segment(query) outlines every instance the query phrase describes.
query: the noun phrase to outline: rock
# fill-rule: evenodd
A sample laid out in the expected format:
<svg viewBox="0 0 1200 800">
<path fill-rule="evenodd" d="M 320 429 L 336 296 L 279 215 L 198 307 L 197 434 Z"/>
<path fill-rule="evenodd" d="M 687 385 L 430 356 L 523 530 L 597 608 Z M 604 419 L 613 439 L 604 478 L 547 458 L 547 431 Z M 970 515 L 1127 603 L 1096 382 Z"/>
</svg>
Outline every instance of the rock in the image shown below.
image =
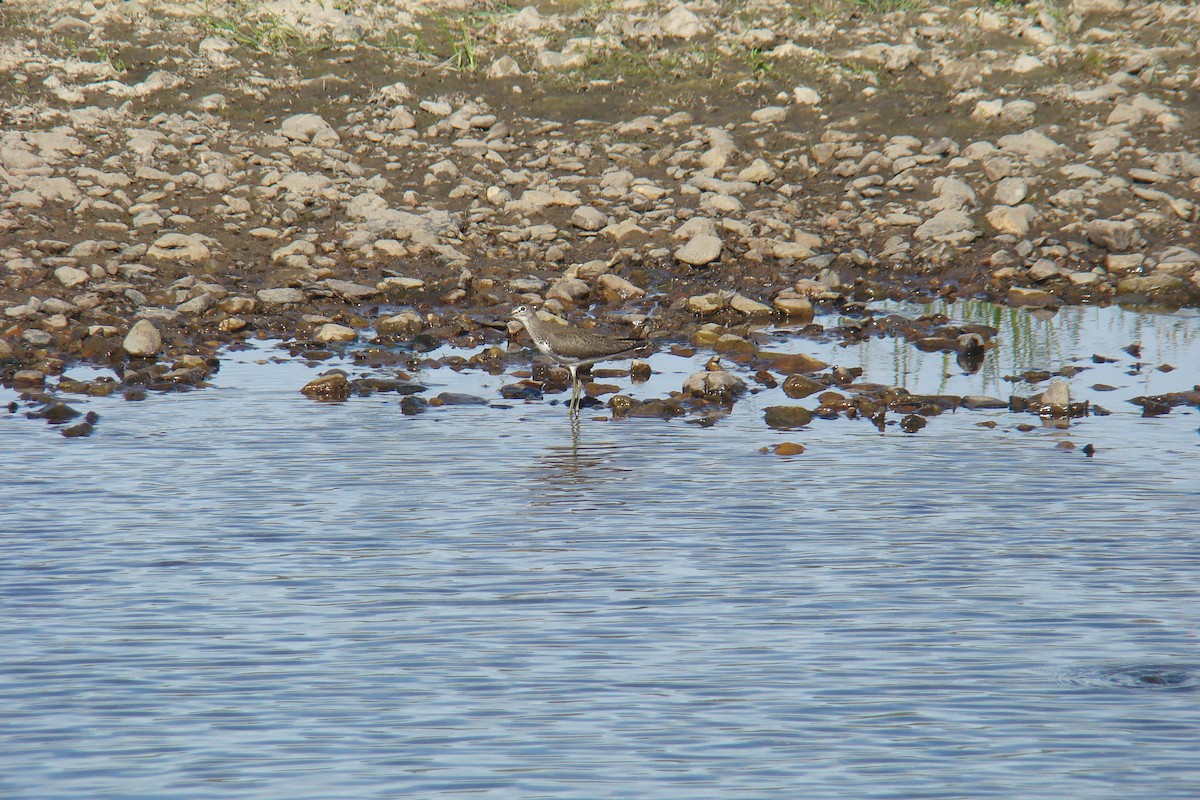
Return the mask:
<svg viewBox="0 0 1200 800">
<path fill-rule="evenodd" d="M 751 164 L 740 171 L 738 175 L 738 180 L 753 183 L 768 183 L 776 178 L 777 174 L 775 169 L 763 159 L 759 158 L 754 160 Z"/>
<path fill-rule="evenodd" d="M 646 294 L 645 290 L 635 285 L 626 279 L 611 273 L 605 273 L 596 279 L 596 287 L 605 298 L 622 301 L 640 297 Z"/>
<path fill-rule="evenodd" d="M 419 290 L 425 287 L 425 283 L 423 280 L 409 277 L 398 276 L 394 276 L 383 279 L 376 284 L 375 288 L 381 293 L 400 292 L 400 293 Z"/>
<path fill-rule="evenodd" d="M 1032 123 L 1037 107 L 1035 102 L 1019 99 L 1005 103 L 1000 116 L 1004 121 L 1014 125 L 1027 125 Z"/>
<path fill-rule="evenodd" d="M 783 122 L 786 118 L 787 114 L 787 109 L 780 106 L 768 106 L 755 110 L 751 115 L 751 120 L 755 122 L 766 124 L 771 124 Z"/>
<path fill-rule="evenodd" d="M 44 419 L 51 424 L 59 424 L 79 416 L 82 413 L 59 400 L 51 400 L 35 410 L 26 413 L 26 417 L 32 419 Z"/>
<path fill-rule="evenodd" d="M 1108 253 L 1105 258 L 1105 268 L 1108 273 L 1116 275 L 1124 275 L 1129 273 L 1140 272 L 1145 261 L 1145 256 L 1140 253 Z"/>
<path fill-rule="evenodd" d="M 1066 416 L 1071 402 L 1068 382 L 1062 379 L 1054 379 L 1046 390 L 1042 393 L 1040 401 L 1043 406 L 1048 406 L 1050 413 L 1056 416 Z"/>
<path fill-rule="evenodd" d="M 603 213 L 591 206 L 581 206 L 576 208 L 571 217 L 571 224 L 582 230 L 589 231 L 598 231 L 604 228 L 608 224 L 607 219 Z"/>
<path fill-rule="evenodd" d="M 591 293 L 591 286 L 583 279 L 563 277 L 555 280 L 545 295 L 547 300 L 556 300 L 564 303 L 573 304 L 586 298 Z"/>
<path fill-rule="evenodd" d="M 1008 401 L 998 398 L 988 396 L 976 395 L 967 395 L 962 398 L 962 406 L 969 409 L 1004 409 L 1008 407 Z"/>
<path fill-rule="evenodd" d="M 725 333 L 720 335 L 712 345 L 715 350 L 719 353 L 728 353 L 751 354 L 757 350 L 757 345 L 750 341 L 742 337 L 732 333 Z"/>
<path fill-rule="evenodd" d="M 707 128 L 705 134 L 710 144 L 710 149 L 701 154 L 698 159 L 702 168 L 715 172 L 724 169 L 730 158 L 738 151 L 730 133 L 722 128 Z"/>
<path fill-rule="evenodd" d="M 413 416 L 423 412 L 427 409 L 428 405 L 427 401 L 422 398 L 411 395 L 403 397 L 400 404 L 401 413 L 408 416 Z"/>
<path fill-rule="evenodd" d="M 339 371 L 334 371 L 321 376 L 311 381 L 301 388 L 301 393 L 312 399 L 328 401 L 343 401 L 349 397 L 352 387 L 345 374 Z"/>
<path fill-rule="evenodd" d="M 813 415 L 811 411 L 801 406 L 770 406 L 763 411 L 766 423 L 769 427 L 777 429 L 789 429 L 803 426 L 810 423 Z"/>
<path fill-rule="evenodd" d="M 56 202 L 73 205 L 79 202 L 82 195 L 73 182 L 64 177 L 33 176 L 25 180 L 23 189 L 12 193 L 9 199 L 22 206 L 33 208 L 39 208 L 48 202 Z"/>
<path fill-rule="evenodd" d="M 963 243 L 973 240 L 978 234 L 969 215 L 960 209 L 948 209 L 939 212 L 916 228 L 914 232 L 914 237 L 921 241 L 933 240 L 938 241 L 946 241 L 955 244 Z"/>
<path fill-rule="evenodd" d="M 13 374 L 12 381 L 12 385 L 14 389 L 35 388 L 44 385 L 45 379 L 45 374 L 39 370 L 29 369 L 18 370 Z"/>
<path fill-rule="evenodd" d="M 94 431 L 94 424 L 84 421 L 67 427 L 62 430 L 62 436 L 69 438 L 74 438 L 90 436 Z"/>
<path fill-rule="evenodd" d="M 176 306 L 175 311 L 181 314 L 188 314 L 190 315 L 201 314 L 208 310 L 213 304 L 213 295 L 204 293 Z"/>
<path fill-rule="evenodd" d="M 1061 271 L 1058 266 L 1054 262 L 1047 259 L 1039 259 L 1029 268 L 1028 277 L 1035 282 L 1041 282 L 1059 275 Z"/>
<path fill-rule="evenodd" d="M 56 280 L 66 288 L 73 288 L 87 282 L 91 278 L 86 271 L 77 268 L 68 266 L 63 266 L 55 269 L 54 274 Z"/>
<path fill-rule="evenodd" d="M 799 105 L 818 105 L 821 101 L 821 95 L 815 90 L 806 86 L 797 86 L 793 89 L 792 96 L 793 102 Z"/>
<path fill-rule="evenodd" d="M 293 115 L 283 120 L 279 129 L 282 136 L 299 142 L 311 144 L 316 147 L 332 147 L 340 141 L 340 137 L 336 130 L 319 115 L 310 113 L 302 113 Z"/>
<path fill-rule="evenodd" d="M 993 120 L 999 118 L 1002 112 L 1004 104 L 1003 100 L 997 99 L 995 100 L 988 100 L 978 101 L 971 115 L 971 118 L 986 121 Z"/>
<path fill-rule="evenodd" d="M 783 391 L 789 398 L 798 399 L 808 396 L 816 392 L 825 390 L 827 386 L 823 383 L 799 373 L 795 373 L 788 376 L 782 384 Z"/>
<path fill-rule="evenodd" d="M 200 234 L 167 233 L 161 236 L 152 243 L 146 253 L 146 258 L 168 261 L 180 261 L 197 264 L 207 262 L 211 257 L 211 251 L 207 243 L 207 238 Z"/>
<path fill-rule="evenodd" d="M 759 351 L 757 355 L 770 362 L 770 368 L 777 373 L 788 375 L 799 373 L 810 374 L 826 369 L 829 365 L 825 362 L 802 353 L 794 354 L 785 354 L 766 351 Z"/>
<path fill-rule="evenodd" d="M 395 378 L 368 378 L 359 378 L 351 383 L 354 387 L 376 392 L 394 392 L 401 395 L 408 395 L 427 391 L 427 386 Z"/>
<path fill-rule="evenodd" d="M 899 72 L 906 69 L 917 60 L 923 52 L 920 48 L 912 44 L 900 44 L 892 45 L 881 42 L 869 45 L 856 52 L 858 56 L 869 61 L 882 64 L 885 70 L 892 72 Z"/>
<path fill-rule="evenodd" d="M 305 296 L 302 290 L 295 288 L 273 288 L 260 290 L 256 292 L 256 297 L 259 302 L 268 305 L 279 305 L 296 304 L 304 302 Z"/>
<path fill-rule="evenodd" d="M 493 79 L 499 79 L 518 76 L 523 74 L 517 62 L 511 56 L 505 55 L 493 61 L 487 72 L 487 77 Z"/>
<path fill-rule="evenodd" d="M 1072 0 L 1071 9 L 1074 13 L 1083 15 L 1090 14 L 1111 15 L 1120 13 L 1126 10 L 1126 0 Z"/>
<path fill-rule="evenodd" d="M 737 293 L 729 300 L 729 306 L 735 311 L 748 317 L 757 318 L 767 317 L 771 316 L 773 312 L 770 306 L 746 297 Z"/>
<path fill-rule="evenodd" d="M 1068 272 L 1067 277 L 1072 285 L 1083 287 L 1096 287 L 1104 283 L 1104 279 L 1102 275 L 1091 271 Z"/>
<path fill-rule="evenodd" d="M 683 393 L 729 404 L 746 392 L 747 388 L 745 381 L 721 368 L 719 357 L 715 356 L 708 361 L 705 370 L 693 374 L 684 381 Z"/>
<path fill-rule="evenodd" d="M 1017 207 L 998 205 L 988 212 L 985 218 L 992 227 L 1001 233 L 1024 237 L 1029 231 L 1032 220 L 1037 216 L 1033 206 L 1028 203 Z"/>
<path fill-rule="evenodd" d="M 704 25 L 699 16 L 683 6 L 676 6 L 658 20 L 658 27 L 664 36 L 683 39 L 692 39 L 704 29 Z"/>
<path fill-rule="evenodd" d="M 1135 223 L 1128 221 L 1105 219 L 1097 219 L 1087 223 L 1087 238 L 1094 244 L 1110 251 L 1123 252 L 1132 248 L 1138 239 L 1138 229 Z"/>
<path fill-rule="evenodd" d="M 505 206 L 506 211 L 527 215 L 540 213 L 553 206 L 577 207 L 582 204 L 577 193 L 565 191 L 560 189 L 547 190 L 537 189 L 528 189 L 518 198 L 507 202 Z"/>
<path fill-rule="evenodd" d="M 323 325 L 315 332 L 314 337 L 317 341 L 324 342 L 345 342 L 352 341 L 357 338 L 357 332 L 352 328 L 345 326 L 332 323 L 328 323 Z"/>
<path fill-rule="evenodd" d="M 65 16 L 60 18 L 50 26 L 49 31 L 57 36 L 78 38 L 86 40 L 95 30 L 95 26 L 78 18 L 70 16 Z"/>
<path fill-rule="evenodd" d="M 728 307 L 730 299 L 727 294 L 720 292 L 716 292 L 707 294 L 689 297 L 687 301 L 688 312 L 699 315 L 707 315 L 716 313 Z"/>
<path fill-rule="evenodd" d="M 976 195 L 974 191 L 966 182 L 955 176 L 949 176 L 935 180 L 933 187 L 936 197 L 927 204 L 928 208 L 933 211 L 958 210 L 975 205 Z"/>
<path fill-rule="evenodd" d="M 998 205 L 1016 206 L 1022 203 L 1028 195 L 1029 188 L 1027 183 L 1024 179 L 1013 177 L 1006 177 L 998 181 L 994 189 L 993 198 Z"/>
<path fill-rule="evenodd" d="M 122 347 L 131 357 L 150 357 L 158 354 L 162 347 L 162 338 L 157 328 L 148 320 L 143 319 L 135 323 L 123 340 Z"/>
<path fill-rule="evenodd" d="M 344 280 L 332 279 L 327 279 L 321 282 L 326 287 L 348 301 L 357 302 L 373 297 L 379 293 L 379 288 Z"/>
<path fill-rule="evenodd" d="M 1180 296 L 1187 294 L 1189 285 L 1185 280 L 1173 275 L 1162 273 L 1156 273 L 1151 275 L 1127 277 L 1122 279 L 1117 283 L 1116 291 L 1119 296 L 1142 296 L 1149 300 L 1159 300 L 1184 299 Z"/>
<path fill-rule="evenodd" d="M 711 263 L 720 257 L 722 249 L 722 242 L 717 236 L 706 234 L 697 234 L 690 241 L 675 252 L 675 258 L 684 263 L 694 266 L 699 266 Z"/>
<path fill-rule="evenodd" d="M 998 143 L 1000 149 L 1019 156 L 1034 165 L 1042 165 L 1065 149 L 1058 143 L 1036 130 L 1030 130 L 1020 134 L 1007 135 L 999 138 Z"/>
<path fill-rule="evenodd" d="M 1060 305 L 1059 299 L 1052 293 L 1037 289 L 1018 287 L 1013 287 L 1008 290 L 1007 297 L 1008 304 L 1014 307 L 1028 307 L 1037 308 Z"/>
<path fill-rule="evenodd" d="M 487 405 L 488 401 L 485 398 L 464 393 L 450 392 L 442 392 L 429 403 L 434 406 L 457 405 Z"/>
<path fill-rule="evenodd" d="M 1200 254 L 1193 250 L 1179 246 L 1173 246 L 1165 249 L 1158 258 L 1159 268 L 1170 267 L 1174 265 L 1180 265 L 1192 269 L 1200 268 Z"/>
<path fill-rule="evenodd" d="M 788 317 L 803 318 L 811 318 L 814 314 L 812 303 L 807 297 L 799 296 L 789 296 L 782 293 L 773 300 L 774 307 Z"/>
<path fill-rule="evenodd" d="M 1035 71 L 1045 66 L 1045 63 L 1039 58 L 1030 54 L 1024 54 L 1017 57 L 1009 64 L 1009 68 L 1015 73 L 1022 74 Z M 1026 32 L 1033 30 L 1032 26 L 1031 28 L 1026 28 Z"/>
<path fill-rule="evenodd" d="M 346 213 L 352 219 L 361 223 L 371 232 L 381 236 L 386 235 L 399 240 L 412 239 L 431 241 L 444 234 L 458 233 L 458 224 L 449 212 L 442 210 L 429 211 L 424 214 L 416 214 L 390 208 L 386 200 L 373 192 L 366 192 L 355 197 L 347 204 Z"/>
<path fill-rule="evenodd" d="M 805 447 L 799 443 L 787 442 L 782 442 L 775 445 L 773 449 L 774 454 L 781 456 L 793 456 L 805 453 Z"/>
<path fill-rule="evenodd" d="M 909 414 L 900 419 L 900 427 L 903 432 L 908 433 L 914 433 L 927 426 L 927 421 L 922 417 L 916 414 Z"/>
</svg>

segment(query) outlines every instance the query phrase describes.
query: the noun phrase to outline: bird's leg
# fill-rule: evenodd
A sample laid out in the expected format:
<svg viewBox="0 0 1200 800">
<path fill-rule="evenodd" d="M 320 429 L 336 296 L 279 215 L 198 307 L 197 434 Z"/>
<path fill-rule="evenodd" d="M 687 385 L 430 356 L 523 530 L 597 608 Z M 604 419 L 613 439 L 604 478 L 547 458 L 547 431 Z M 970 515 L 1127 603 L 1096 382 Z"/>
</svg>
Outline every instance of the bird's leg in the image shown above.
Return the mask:
<svg viewBox="0 0 1200 800">
<path fill-rule="evenodd" d="M 572 383 L 572 393 L 569 405 L 569 413 L 573 414 L 578 412 L 578 404 L 580 393 L 581 385 L 578 378 L 577 371 L 577 366 L 571 365 L 568 368 Z"/>
</svg>

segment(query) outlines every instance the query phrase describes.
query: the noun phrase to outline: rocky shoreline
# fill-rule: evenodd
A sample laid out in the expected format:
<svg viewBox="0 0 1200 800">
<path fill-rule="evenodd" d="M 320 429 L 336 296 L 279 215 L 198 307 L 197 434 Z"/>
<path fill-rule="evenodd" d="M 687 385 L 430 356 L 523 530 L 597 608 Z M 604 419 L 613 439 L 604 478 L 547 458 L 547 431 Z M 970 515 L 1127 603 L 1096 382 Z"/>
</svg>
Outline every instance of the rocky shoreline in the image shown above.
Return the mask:
<svg viewBox="0 0 1200 800">
<path fill-rule="evenodd" d="M 674 5 L 643 2 L 498 7 L 441 3 L 405 10 L 389 3 L 288 3 L 6 3 L 0 45 L 0 381 L 21 390 L 48 389 L 71 363 L 111 366 L 120 377 L 62 389 L 104 394 L 199 386 L 218 366 L 218 352 L 251 338 L 282 339 L 311 359 L 356 342 L 374 341 L 361 359 L 380 363 L 441 344 L 504 344 L 496 325 L 516 303 L 539 303 L 560 314 L 618 325 L 648 319 L 659 337 L 717 350 L 724 334 L 749 344 L 748 325 L 774 320 L 804 321 L 820 306 L 849 307 L 877 297 L 979 298 L 1019 306 L 1122 302 L 1191 307 L 1200 302 L 1200 245 L 1196 241 L 1200 184 L 1200 56 L 1195 51 L 1200 9 L 1190 4 L 1118 0 L 958 3 L 816 1 L 800 8 L 779 2 Z"/>
</svg>

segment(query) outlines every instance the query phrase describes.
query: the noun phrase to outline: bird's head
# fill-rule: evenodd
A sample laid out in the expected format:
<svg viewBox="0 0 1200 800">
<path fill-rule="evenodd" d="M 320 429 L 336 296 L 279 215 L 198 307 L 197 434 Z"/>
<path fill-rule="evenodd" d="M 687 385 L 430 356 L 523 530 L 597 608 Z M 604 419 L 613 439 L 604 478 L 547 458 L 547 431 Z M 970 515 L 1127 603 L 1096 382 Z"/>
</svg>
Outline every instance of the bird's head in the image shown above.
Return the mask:
<svg viewBox="0 0 1200 800">
<path fill-rule="evenodd" d="M 527 322 L 536 316 L 536 310 L 527 305 L 523 304 L 513 309 L 510 317 L 514 320 L 523 323 Z"/>
</svg>

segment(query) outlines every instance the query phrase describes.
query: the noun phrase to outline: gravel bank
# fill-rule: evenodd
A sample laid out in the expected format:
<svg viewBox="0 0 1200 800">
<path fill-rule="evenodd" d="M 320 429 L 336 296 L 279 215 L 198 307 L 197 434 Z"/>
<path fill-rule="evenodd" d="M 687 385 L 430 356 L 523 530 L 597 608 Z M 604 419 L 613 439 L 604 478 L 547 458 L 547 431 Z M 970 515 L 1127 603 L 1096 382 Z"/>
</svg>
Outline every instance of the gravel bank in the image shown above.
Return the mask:
<svg viewBox="0 0 1200 800">
<path fill-rule="evenodd" d="M 562 4 L 480 10 L 478 5 L 286 2 L 179 4 L 123 2 L 9 3 L 0 8 L 0 379 L 47 377 L 78 361 L 115 366 L 127 383 L 162 388 L 202 385 L 220 348 L 250 337 L 291 338 L 304 353 L 358 341 L 504 341 L 486 322 L 504 317 L 514 303 L 539 303 L 576 318 L 653 319 L 656 330 L 693 341 L 706 323 L 727 327 L 811 312 L 812 305 L 887 296 L 983 297 L 1014 305 L 1125 302 L 1194 306 L 1200 299 L 1200 244 L 1196 240 L 1200 123 L 1200 6 L 1126 0 L 966 3 L 877 2 L 880 13 L 840 0 L 811 2 Z"/>
</svg>

